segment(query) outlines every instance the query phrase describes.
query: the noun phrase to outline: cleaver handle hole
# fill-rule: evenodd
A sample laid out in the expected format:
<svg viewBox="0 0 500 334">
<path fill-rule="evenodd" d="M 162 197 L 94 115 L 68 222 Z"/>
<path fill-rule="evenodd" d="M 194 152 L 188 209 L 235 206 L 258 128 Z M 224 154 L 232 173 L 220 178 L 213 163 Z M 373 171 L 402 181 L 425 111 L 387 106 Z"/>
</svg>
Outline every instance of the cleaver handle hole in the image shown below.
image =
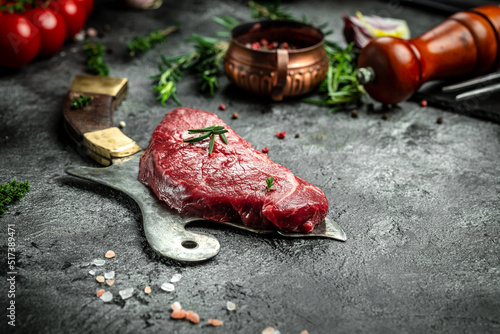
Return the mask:
<svg viewBox="0 0 500 334">
<path fill-rule="evenodd" d="M 198 247 L 198 243 L 194 241 L 190 240 L 186 240 L 182 242 L 181 241 L 181 245 L 185 248 L 189 249 L 193 249 Z"/>
</svg>

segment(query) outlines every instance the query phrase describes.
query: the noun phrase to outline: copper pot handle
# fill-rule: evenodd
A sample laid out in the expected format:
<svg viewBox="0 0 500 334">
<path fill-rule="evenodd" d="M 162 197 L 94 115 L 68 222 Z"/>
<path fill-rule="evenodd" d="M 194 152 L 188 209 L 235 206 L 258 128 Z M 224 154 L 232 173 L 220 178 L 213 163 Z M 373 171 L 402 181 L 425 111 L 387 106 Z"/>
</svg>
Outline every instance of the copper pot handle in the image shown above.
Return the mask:
<svg viewBox="0 0 500 334">
<path fill-rule="evenodd" d="M 272 90 L 272 99 L 275 101 L 282 101 L 284 94 L 284 89 L 286 85 L 289 59 L 289 55 L 287 50 L 283 49 L 277 49 L 277 80 L 275 85 Z"/>
</svg>

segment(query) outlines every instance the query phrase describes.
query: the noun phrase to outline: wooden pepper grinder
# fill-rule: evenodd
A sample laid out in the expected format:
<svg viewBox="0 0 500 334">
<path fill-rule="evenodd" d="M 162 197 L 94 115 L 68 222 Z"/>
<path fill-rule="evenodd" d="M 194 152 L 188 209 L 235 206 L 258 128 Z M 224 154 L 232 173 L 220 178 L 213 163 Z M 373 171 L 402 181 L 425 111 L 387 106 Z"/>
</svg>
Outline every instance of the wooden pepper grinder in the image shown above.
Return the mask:
<svg viewBox="0 0 500 334">
<path fill-rule="evenodd" d="M 412 96 L 427 81 L 480 75 L 495 70 L 500 66 L 500 5 L 486 5 L 452 15 L 445 21 L 417 38 L 406 40 L 393 37 L 381 37 L 373 39 L 362 50 L 359 57 L 357 78 L 372 98 L 382 103 L 393 104 L 401 102 Z"/>
</svg>

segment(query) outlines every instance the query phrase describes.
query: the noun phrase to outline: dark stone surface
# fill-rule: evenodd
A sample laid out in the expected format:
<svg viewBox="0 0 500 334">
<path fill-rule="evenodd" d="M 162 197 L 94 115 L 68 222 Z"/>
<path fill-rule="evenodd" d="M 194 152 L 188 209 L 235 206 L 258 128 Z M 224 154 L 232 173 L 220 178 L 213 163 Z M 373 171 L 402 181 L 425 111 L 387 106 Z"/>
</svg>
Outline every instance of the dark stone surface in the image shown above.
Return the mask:
<svg viewBox="0 0 500 334">
<path fill-rule="evenodd" d="M 70 165 L 96 165 L 73 150 L 62 127 L 62 102 L 74 75 L 86 71 L 80 44 L 73 43 L 51 58 L 36 61 L 18 71 L 4 72 L 0 82 L 0 180 L 2 185 L 13 178 L 31 182 L 31 192 L 1 217 L 2 275 L 7 272 L 7 224 L 15 225 L 17 271 L 16 284 L 16 328 L 18 333 L 259 333 L 269 325 L 285 333 L 299 333 L 306 328 L 311 333 L 491 333 L 500 331 L 500 125 L 407 102 L 389 112 L 390 118 L 384 121 L 378 105 L 373 112 L 360 107 L 358 118 L 351 118 L 349 110 L 328 114 L 325 109 L 295 100 L 276 104 L 241 93 L 223 78 L 218 92 L 213 98 L 197 93 L 195 79 L 187 75 L 179 86 L 179 97 L 186 106 L 214 112 L 257 148 L 268 147 L 271 159 L 288 167 L 297 175 L 322 188 L 331 203 L 329 215 L 345 229 L 348 239 L 345 243 L 321 239 L 292 239 L 256 235 L 235 229 L 195 227 L 216 236 L 222 245 L 219 255 L 206 263 L 190 265 L 157 259 L 149 249 L 142 232 L 140 209 L 130 198 L 111 189 L 65 175 L 64 168 Z M 243 20 L 249 17 L 245 5 L 237 1 L 166 1 L 160 10 L 145 12 L 125 10 L 114 1 L 98 0 L 86 26 L 102 29 L 105 24 L 112 25 L 101 41 L 116 51 L 106 57 L 113 76 L 130 78 L 130 94 L 114 114 L 114 122 L 126 121 L 124 132 L 145 148 L 154 128 L 174 104 L 163 109 L 155 100 L 149 75 L 155 73 L 159 54 L 176 55 L 191 50 L 184 40 L 194 32 L 209 35 L 220 29 L 210 18 L 225 13 Z M 311 1 L 289 1 L 288 8 L 299 18 L 304 12 L 311 22 L 329 22 L 335 33 L 329 38 L 342 42 L 340 17 L 344 11 L 396 16 L 407 20 L 415 37 L 444 18 L 413 8 L 397 7 L 397 2 Z M 124 56 L 126 40 L 181 21 L 182 29 L 148 54 L 129 60 Z M 100 286 L 88 272 L 116 271 L 113 303 L 105 304 L 94 295 Z M 169 306 L 174 300 L 199 313 L 202 322 L 197 325 L 170 319 Z M 3 313 L 0 329 L 8 329 L 6 314 L 8 285 L 4 275 L 0 285 Z M 88 265 L 94 258 L 102 258 L 110 248 L 118 255 L 101 268 Z M 176 273 L 183 274 L 173 293 L 164 292 L 159 287 Z M 123 302 L 117 292 L 130 286 L 136 289 L 133 297 Z M 207 326 L 208 317 L 225 320 L 221 329 Z M 236 311 L 226 311 L 226 300 L 236 303 Z M 273 135 L 282 130 L 290 135 L 280 141 Z M 147 284 L 154 290 L 148 297 L 142 291 Z M 229 106 L 227 111 L 216 110 L 221 102 Z M 240 118 L 232 121 L 231 112 L 239 112 Z"/>
</svg>

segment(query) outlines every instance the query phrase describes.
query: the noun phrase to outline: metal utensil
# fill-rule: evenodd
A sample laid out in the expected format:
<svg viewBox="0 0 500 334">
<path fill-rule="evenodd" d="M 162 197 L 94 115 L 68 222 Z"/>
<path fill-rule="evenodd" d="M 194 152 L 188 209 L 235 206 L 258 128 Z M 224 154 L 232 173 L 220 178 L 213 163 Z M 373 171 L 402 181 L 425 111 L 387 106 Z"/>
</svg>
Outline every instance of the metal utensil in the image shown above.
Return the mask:
<svg viewBox="0 0 500 334">
<path fill-rule="evenodd" d="M 141 151 L 140 147 L 117 128 L 112 126 L 112 111 L 126 92 L 127 79 L 108 78 L 84 76 L 76 76 L 64 103 L 64 115 L 66 128 L 71 137 L 88 155 L 105 167 L 96 168 L 83 166 L 65 168 L 68 174 L 103 184 L 126 194 L 136 201 L 141 210 L 145 236 L 152 249 L 164 256 L 178 261 L 195 262 L 210 259 L 220 251 L 220 244 L 215 237 L 204 233 L 187 231 L 184 227 L 195 221 L 208 221 L 200 218 L 182 216 L 168 207 L 164 202 L 160 201 L 152 191 L 137 180 Z M 277 233 L 287 237 L 321 237 L 345 241 L 346 236 L 343 230 L 332 220 L 328 218 L 310 233 L 306 234 L 287 232 L 276 230 L 257 230 L 240 223 L 226 222 L 213 222 L 231 226 L 261 234 Z M 91 104 L 83 109 L 71 108 L 72 100 L 81 95 L 93 97 Z"/>
<path fill-rule="evenodd" d="M 495 81 L 500 79 L 500 71 L 498 71 L 493 73 L 478 77 L 458 83 L 442 87 L 442 92 L 449 93 L 459 91 L 469 88 L 479 86 L 489 82 Z M 455 100 L 458 101 L 469 99 L 476 97 L 485 95 L 500 91 L 500 83 L 498 83 L 478 88 L 473 89 L 459 94 L 455 97 Z"/>
</svg>

